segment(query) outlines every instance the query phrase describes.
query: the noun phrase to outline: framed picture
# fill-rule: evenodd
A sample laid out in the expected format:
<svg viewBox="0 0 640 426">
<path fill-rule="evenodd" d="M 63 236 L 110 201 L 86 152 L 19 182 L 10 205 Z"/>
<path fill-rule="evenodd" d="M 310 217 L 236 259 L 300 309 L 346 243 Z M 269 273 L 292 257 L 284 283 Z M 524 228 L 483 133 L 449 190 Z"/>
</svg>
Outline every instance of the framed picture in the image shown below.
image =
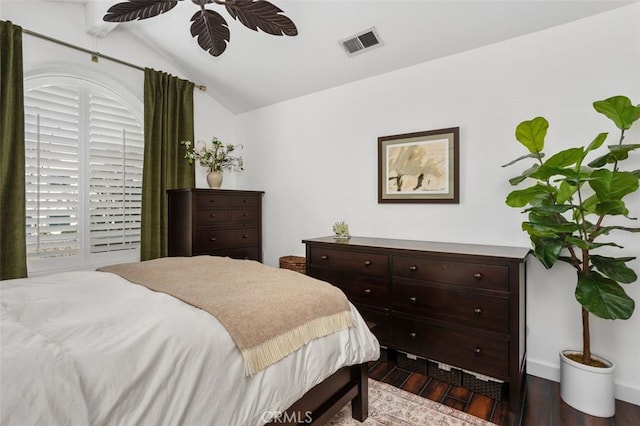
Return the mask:
<svg viewBox="0 0 640 426">
<path fill-rule="evenodd" d="M 451 128 L 380 137 L 378 139 L 378 203 L 459 203 L 459 127 Z"/>
</svg>

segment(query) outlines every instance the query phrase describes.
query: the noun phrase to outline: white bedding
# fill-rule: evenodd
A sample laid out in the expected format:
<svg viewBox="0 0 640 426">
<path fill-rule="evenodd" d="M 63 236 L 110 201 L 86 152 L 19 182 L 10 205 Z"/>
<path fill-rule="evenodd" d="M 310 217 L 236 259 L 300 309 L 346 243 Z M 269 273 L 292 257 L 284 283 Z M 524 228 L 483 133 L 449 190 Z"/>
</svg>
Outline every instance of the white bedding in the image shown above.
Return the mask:
<svg viewBox="0 0 640 426">
<path fill-rule="evenodd" d="M 245 377 L 243 359 L 223 326 L 209 314 L 162 293 L 156 293 L 109 273 L 79 271 L 34 278 L 0 282 L 0 425 L 217 425 L 232 426 L 264 424 L 273 413 L 284 410 L 311 388 L 341 367 L 376 359 L 379 355 L 379 344 L 355 309 L 351 307 L 357 326 L 311 342 L 298 351 L 252 377 Z"/>
</svg>

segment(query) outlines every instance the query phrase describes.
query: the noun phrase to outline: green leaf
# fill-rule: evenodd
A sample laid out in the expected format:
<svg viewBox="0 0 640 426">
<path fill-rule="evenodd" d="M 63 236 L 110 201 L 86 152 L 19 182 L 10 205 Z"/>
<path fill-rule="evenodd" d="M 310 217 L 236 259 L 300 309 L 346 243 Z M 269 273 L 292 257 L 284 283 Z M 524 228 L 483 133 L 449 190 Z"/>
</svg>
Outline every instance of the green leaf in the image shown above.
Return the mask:
<svg viewBox="0 0 640 426">
<path fill-rule="evenodd" d="M 559 258 L 563 245 L 560 241 L 554 238 L 541 238 L 532 236 L 531 239 L 534 255 L 543 265 L 546 269 L 550 269 L 556 262 Z"/>
<path fill-rule="evenodd" d="M 598 168 L 602 167 L 608 163 L 613 163 L 617 161 L 621 161 L 625 160 L 629 157 L 628 153 L 639 148 L 640 148 L 640 144 L 626 144 L 624 145 L 613 145 L 608 147 L 609 152 L 595 159 L 588 164 L 591 167 Z"/>
<path fill-rule="evenodd" d="M 605 215 L 619 215 L 628 216 L 629 212 L 624 202 L 620 200 L 609 200 L 597 204 L 595 209 L 595 213 L 602 216 Z"/>
<path fill-rule="evenodd" d="M 525 155 L 524 155 L 508 163 L 501 166 L 502 167 L 507 167 L 516 163 L 522 160 L 531 158 L 536 159 L 541 158 L 545 155 L 544 154 L 538 155 L 530 153 Z"/>
<path fill-rule="evenodd" d="M 640 106 L 633 106 L 630 99 L 624 96 L 615 96 L 601 101 L 597 101 L 593 103 L 595 110 L 603 114 L 613 121 L 618 128 L 626 130 L 630 128 L 634 122 L 640 118 Z"/>
<path fill-rule="evenodd" d="M 528 222 L 522 222 L 522 229 L 533 236 L 552 238 L 562 237 L 565 234 L 571 234 L 580 229 L 579 225 L 572 222 L 559 223 L 555 224 L 548 224 Z"/>
<path fill-rule="evenodd" d="M 525 210 L 527 212 L 533 211 L 537 214 L 545 216 L 549 215 L 553 215 L 565 212 L 574 208 L 574 206 L 567 204 L 560 205 L 554 204 L 549 205 L 535 206 Z"/>
<path fill-rule="evenodd" d="M 599 148 L 604 142 L 608 136 L 608 132 L 599 133 L 596 137 L 587 148 L 585 152 L 589 152 Z"/>
<path fill-rule="evenodd" d="M 531 187 L 525 189 L 512 191 L 513 192 L 509 193 L 506 199 L 506 204 L 512 207 L 523 207 L 528 204 L 537 196 L 543 194 L 551 194 L 555 191 L 554 187 L 543 185 L 538 184 Z"/>
<path fill-rule="evenodd" d="M 536 171 L 539 166 L 538 164 L 534 164 L 533 166 L 526 170 L 519 176 L 509 179 L 510 184 L 513 186 L 517 185 L 528 178 L 532 174 Z"/>
<path fill-rule="evenodd" d="M 635 308 L 635 302 L 628 296 L 624 290 L 617 282 L 594 271 L 585 273 L 578 271 L 578 280 L 575 292 L 575 296 L 579 303 L 589 312 L 603 319 L 626 319 L 630 318 Z"/>
<path fill-rule="evenodd" d="M 599 229 L 591 234 L 592 238 L 595 238 L 601 235 L 607 235 L 613 230 L 621 230 L 629 232 L 636 233 L 640 232 L 640 228 L 633 228 L 621 226 L 601 226 Z"/>
<path fill-rule="evenodd" d="M 544 142 L 549 124 L 545 118 L 541 117 L 535 117 L 534 119 L 522 122 L 517 126 L 515 135 L 517 140 L 528 149 L 530 153 L 538 154 L 541 153 L 544 147 Z"/>
<path fill-rule="evenodd" d="M 589 184 L 596 194 L 600 201 L 620 200 L 626 195 L 635 192 L 639 186 L 638 177 L 629 172 L 615 172 L 605 169 L 600 169 L 594 171 L 591 175 L 592 180 L 589 181 Z"/>
<path fill-rule="evenodd" d="M 558 191 L 556 197 L 556 202 L 559 204 L 563 204 L 568 201 L 572 199 L 573 196 L 580 187 L 576 185 L 572 185 L 565 181 L 562 181 L 558 187 Z"/>
<path fill-rule="evenodd" d="M 634 271 L 625 264 L 637 258 L 634 257 L 626 257 L 616 258 L 597 255 L 592 254 L 590 257 L 591 262 L 600 272 L 619 283 L 624 283 L 626 284 L 631 283 L 637 280 L 637 275 Z"/>
<path fill-rule="evenodd" d="M 550 167 L 562 168 L 579 163 L 584 157 L 584 153 L 583 148 L 570 148 L 559 152 L 547 159 L 544 164 Z"/>
</svg>

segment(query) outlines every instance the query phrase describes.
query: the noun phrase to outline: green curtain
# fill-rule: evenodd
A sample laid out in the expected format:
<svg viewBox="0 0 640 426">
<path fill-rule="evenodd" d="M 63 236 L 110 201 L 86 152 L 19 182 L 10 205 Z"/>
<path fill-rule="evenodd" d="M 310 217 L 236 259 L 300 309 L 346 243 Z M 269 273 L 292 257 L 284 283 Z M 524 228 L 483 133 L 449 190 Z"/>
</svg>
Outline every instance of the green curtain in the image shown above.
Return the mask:
<svg viewBox="0 0 640 426">
<path fill-rule="evenodd" d="M 145 141 L 142 192 L 141 249 L 141 261 L 168 256 L 167 227 L 167 189 L 195 187 L 195 169 L 184 157 L 184 148 L 180 141 L 187 140 L 194 141 L 193 98 L 194 83 L 174 77 L 168 74 L 147 68 L 145 72 L 144 93 L 144 127 Z"/>
<path fill-rule="evenodd" d="M 23 88 L 22 33 L 22 28 L 7 21 L 0 21 L 0 280 L 27 277 L 26 253 L 25 178 L 24 115 Z"/>
</svg>

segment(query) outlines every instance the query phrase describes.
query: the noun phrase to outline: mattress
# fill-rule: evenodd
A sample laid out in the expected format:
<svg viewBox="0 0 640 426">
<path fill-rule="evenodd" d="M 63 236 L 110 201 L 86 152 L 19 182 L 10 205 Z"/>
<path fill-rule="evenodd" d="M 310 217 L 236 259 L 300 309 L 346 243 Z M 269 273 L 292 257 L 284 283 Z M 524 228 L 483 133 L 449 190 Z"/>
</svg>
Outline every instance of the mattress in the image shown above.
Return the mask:
<svg viewBox="0 0 640 426">
<path fill-rule="evenodd" d="M 355 327 L 313 340 L 292 354 L 253 376 L 245 376 L 242 356 L 223 326 L 210 314 L 162 293 L 155 292 L 110 273 L 91 271 L 76 271 L 40 277 L 0 282 L 0 423 L 4 425 L 52 424 L 69 425 L 174 425 L 178 424 L 237 425 L 261 425 L 288 407 L 308 390 L 342 367 L 378 359 L 380 346 L 354 307 L 350 305 Z"/>
</svg>

